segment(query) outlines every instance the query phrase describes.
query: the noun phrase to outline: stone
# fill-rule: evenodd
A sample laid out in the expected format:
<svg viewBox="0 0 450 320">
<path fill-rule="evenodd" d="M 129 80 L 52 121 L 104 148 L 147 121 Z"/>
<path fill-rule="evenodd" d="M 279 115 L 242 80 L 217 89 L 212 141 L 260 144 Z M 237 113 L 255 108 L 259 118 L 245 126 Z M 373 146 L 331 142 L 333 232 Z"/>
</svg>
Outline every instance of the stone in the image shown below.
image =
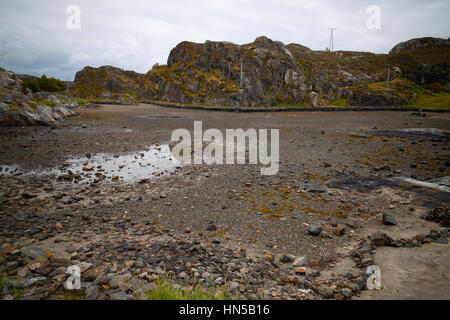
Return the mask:
<svg viewBox="0 0 450 320">
<path fill-rule="evenodd" d="M 311 106 L 315 108 L 319 107 L 319 94 L 316 92 L 312 91 L 309 96 L 310 100 Z"/>
<path fill-rule="evenodd" d="M 230 284 L 229 288 L 233 291 L 238 289 L 239 287 L 239 283 L 237 282 L 232 281 Z"/>
<path fill-rule="evenodd" d="M 201 278 L 206 279 L 204 280 L 209 280 L 211 278 L 211 274 L 208 272 L 203 272 L 201 276 Z"/>
<path fill-rule="evenodd" d="M 435 230 L 431 230 L 430 232 L 430 236 L 431 238 L 436 240 L 437 239 L 441 237 L 441 235 L 439 231 Z"/>
<path fill-rule="evenodd" d="M 306 184 L 302 187 L 307 191 L 313 193 L 328 193 L 329 191 L 330 190 L 326 187 L 321 185 L 311 184 Z"/>
<path fill-rule="evenodd" d="M 121 291 L 121 292 L 110 294 L 111 301 L 112 300 L 120 300 L 118 301 L 123 300 L 121 301 L 125 300 L 128 300 L 128 296 L 126 292 L 125 291 Z"/>
<path fill-rule="evenodd" d="M 341 225 L 339 226 L 337 226 L 334 230 L 334 234 L 338 236 L 342 236 L 345 235 L 346 231 L 345 227 Z"/>
<path fill-rule="evenodd" d="M 301 256 L 303 257 L 297 257 L 294 262 L 294 264 L 293 262 L 294 267 L 303 267 L 308 265 L 309 259 L 305 256 Z"/>
<path fill-rule="evenodd" d="M 27 267 L 23 267 L 23 268 L 18 269 L 17 273 L 18 277 L 23 278 L 24 278 L 28 275 L 28 271 L 29 271 Z"/>
<path fill-rule="evenodd" d="M 344 288 L 346 289 L 342 289 L 341 292 L 342 296 L 346 299 L 350 299 L 352 296 L 352 291 L 350 289 Z"/>
<path fill-rule="evenodd" d="M 436 238 L 435 242 L 441 244 L 448 244 L 449 242 L 447 238 L 442 237 L 437 239 Z"/>
<path fill-rule="evenodd" d="M 391 244 L 392 240 L 389 236 L 384 233 L 377 233 L 373 234 L 369 237 L 373 245 L 374 245 L 378 247 L 384 246 L 388 246 Z"/>
<path fill-rule="evenodd" d="M 288 255 L 283 255 L 280 259 L 279 261 L 282 263 L 293 263 L 295 261 L 296 257 L 290 254 L 286 254 Z"/>
<path fill-rule="evenodd" d="M 385 225 L 393 226 L 397 225 L 397 221 L 395 216 L 388 214 L 383 214 L 382 220 Z"/>
<path fill-rule="evenodd" d="M 43 248 L 35 245 L 31 245 L 31 246 L 22 247 L 20 250 L 24 255 L 30 258 L 35 259 L 45 259 L 45 260 L 51 255 L 50 252 Z"/>
<path fill-rule="evenodd" d="M 82 262 L 78 264 L 78 265 L 80 269 L 81 273 L 84 273 L 92 267 L 93 265 L 92 263 Z"/>
<path fill-rule="evenodd" d="M 120 288 L 122 289 L 127 288 L 131 288 L 131 286 L 128 282 L 131 276 L 130 274 L 125 274 L 123 275 L 114 275 L 111 279 L 109 283 L 110 288 L 114 289 L 116 288 Z"/>
<path fill-rule="evenodd" d="M 314 225 L 310 225 L 308 228 L 308 233 L 311 235 L 315 236 L 319 236 L 321 233 L 323 229 L 324 228 Z"/>
<path fill-rule="evenodd" d="M 330 288 L 323 286 L 321 286 L 317 288 L 317 290 L 320 296 L 323 298 L 329 299 L 330 298 L 333 296 L 333 290 L 330 289 Z"/>
<path fill-rule="evenodd" d="M 222 277 L 217 277 L 219 278 L 215 279 L 214 283 L 217 285 L 220 285 L 218 286 L 222 285 L 223 279 Z"/>
<path fill-rule="evenodd" d="M 48 279 L 45 277 L 33 277 L 35 278 L 31 278 L 19 280 L 13 280 L 9 281 L 13 288 L 20 289 L 26 289 L 31 287 L 36 284 L 40 283 Z"/>
<path fill-rule="evenodd" d="M 9 261 L 11 262 L 7 262 L 6 265 L 6 269 L 9 271 L 16 269 L 19 265 L 20 264 L 16 261 Z"/>
</svg>

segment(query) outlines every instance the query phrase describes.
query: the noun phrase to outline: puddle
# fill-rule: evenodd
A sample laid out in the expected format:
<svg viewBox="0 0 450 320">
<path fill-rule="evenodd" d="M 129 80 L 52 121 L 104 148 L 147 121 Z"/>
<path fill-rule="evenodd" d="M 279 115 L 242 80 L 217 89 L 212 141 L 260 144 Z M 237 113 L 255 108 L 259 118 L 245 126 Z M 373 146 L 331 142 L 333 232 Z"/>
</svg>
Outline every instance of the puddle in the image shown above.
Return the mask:
<svg viewBox="0 0 450 320">
<path fill-rule="evenodd" d="M 180 116 L 162 115 L 142 115 L 137 117 L 137 118 L 150 119 L 178 119 L 183 118 Z"/>
<path fill-rule="evenodd" d="M 33 170 L 27 171 L 15 166 L 0 166 L 0 175 L 45 176 L 54 176 L 59 180 L 73 181 L 79 183 L 85 183 L 98 182 L 103 180 L 108 181 L 120 181 L 128 183 L 134 183 L 152 179 L 172 173 L 177 169 L 181 167 L 181 162 L 171 155 L 169 145 L 162 145 L 160 146 L 149 146 L 146 150 L 132 153 L 127 155 L 97 154 L 87 157 L 82 157 L 70 158 L 61 167 L 45 170 Z"/>
</svg>

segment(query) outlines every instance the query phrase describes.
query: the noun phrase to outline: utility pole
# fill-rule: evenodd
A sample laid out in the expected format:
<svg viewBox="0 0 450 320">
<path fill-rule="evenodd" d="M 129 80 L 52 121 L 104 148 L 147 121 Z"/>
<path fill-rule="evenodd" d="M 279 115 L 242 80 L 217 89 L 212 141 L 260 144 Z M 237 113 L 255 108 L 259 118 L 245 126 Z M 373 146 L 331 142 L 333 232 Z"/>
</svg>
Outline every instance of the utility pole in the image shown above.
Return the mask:
<svg viewBox="0 0 450 320">
<path fill-rule="evenodd" d="M 329 29 L 331 32 L 331 34 L 329 48 L 330 52 L 333 52 L 334 50 L 334 31 L 337 29 L 335 28 L 329 28 Z"/>
<path fill-rule="evenodd" d="M 66 89 L 66 93 L 67 97 L 70 97 L 70 82 L 67 82 Z"/>
<path fill-rule="evenodd" d="M 241 59 L 240 66 L 240 87 L 243 88 L 243 63 Z"/>
<path fill-rule="evenodd" d="M 386 97 L 388 103 L 389 97 L 389 89 L 390 73 L 390 65 L 388 64 L 387 82 L 386 91 Z"/>
</svg>

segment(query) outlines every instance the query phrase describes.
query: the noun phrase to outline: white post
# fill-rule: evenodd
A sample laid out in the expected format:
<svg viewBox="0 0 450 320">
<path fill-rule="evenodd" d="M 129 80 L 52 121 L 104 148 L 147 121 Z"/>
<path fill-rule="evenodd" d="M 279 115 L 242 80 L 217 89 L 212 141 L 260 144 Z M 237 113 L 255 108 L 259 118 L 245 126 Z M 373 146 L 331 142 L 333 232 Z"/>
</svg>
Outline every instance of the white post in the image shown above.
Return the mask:
<svg viewBox="0 0 450 320">
<path fill-rule="evenodd" d="M 240 72 L 240 87 L 243 88 L 243 64 L 241 59 Z"/>
<path fill-rule="evenodd" d="M 389 97 L 389 89 L 390 73 L 390 65 L 388 64 L 387 82 L 386 93 L 386 97 L 388 103 Z"/>
</svg>

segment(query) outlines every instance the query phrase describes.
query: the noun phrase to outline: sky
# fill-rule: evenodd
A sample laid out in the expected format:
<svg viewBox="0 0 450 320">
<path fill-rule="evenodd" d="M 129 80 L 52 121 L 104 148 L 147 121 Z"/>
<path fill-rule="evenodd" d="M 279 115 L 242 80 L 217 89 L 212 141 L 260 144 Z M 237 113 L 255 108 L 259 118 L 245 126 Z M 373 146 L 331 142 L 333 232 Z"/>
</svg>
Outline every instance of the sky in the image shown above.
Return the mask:
<svg viewBox="0 0 450 320">
<path fill-rule="evenodd" d="M 76 72 L 87 66 L 96 67 L 110 65 L 129 70 L 145 73 L 156 63 L 165 64 L 171 49 L 184 40 L 202 43 L 207 40 L 232 42 L 240 44 L 249 43 L 259 36 L 263 35 L 286 44 L 298 43 L 315 50 L 323 50 L 329 46 L 331 27 L 337 29 L 334 33 L 334 50 L 368 51 L 378 53 L 388 53 L 393 46 L 409 39 L 428 36 L 446 38 L 450 37 L 450 0 L 308 0 L 123 0 L 0 0 L 0 67 L 19 73 L 25 73 L 39 76 L 43 74 L 65 80 L 73 80 Z M 76 11 L 67 11 L 72 5 L 79 8 L 79 20 Z M 379 11 L 368 10 L 369 6 L 376 6 Z"/>
</svg>

